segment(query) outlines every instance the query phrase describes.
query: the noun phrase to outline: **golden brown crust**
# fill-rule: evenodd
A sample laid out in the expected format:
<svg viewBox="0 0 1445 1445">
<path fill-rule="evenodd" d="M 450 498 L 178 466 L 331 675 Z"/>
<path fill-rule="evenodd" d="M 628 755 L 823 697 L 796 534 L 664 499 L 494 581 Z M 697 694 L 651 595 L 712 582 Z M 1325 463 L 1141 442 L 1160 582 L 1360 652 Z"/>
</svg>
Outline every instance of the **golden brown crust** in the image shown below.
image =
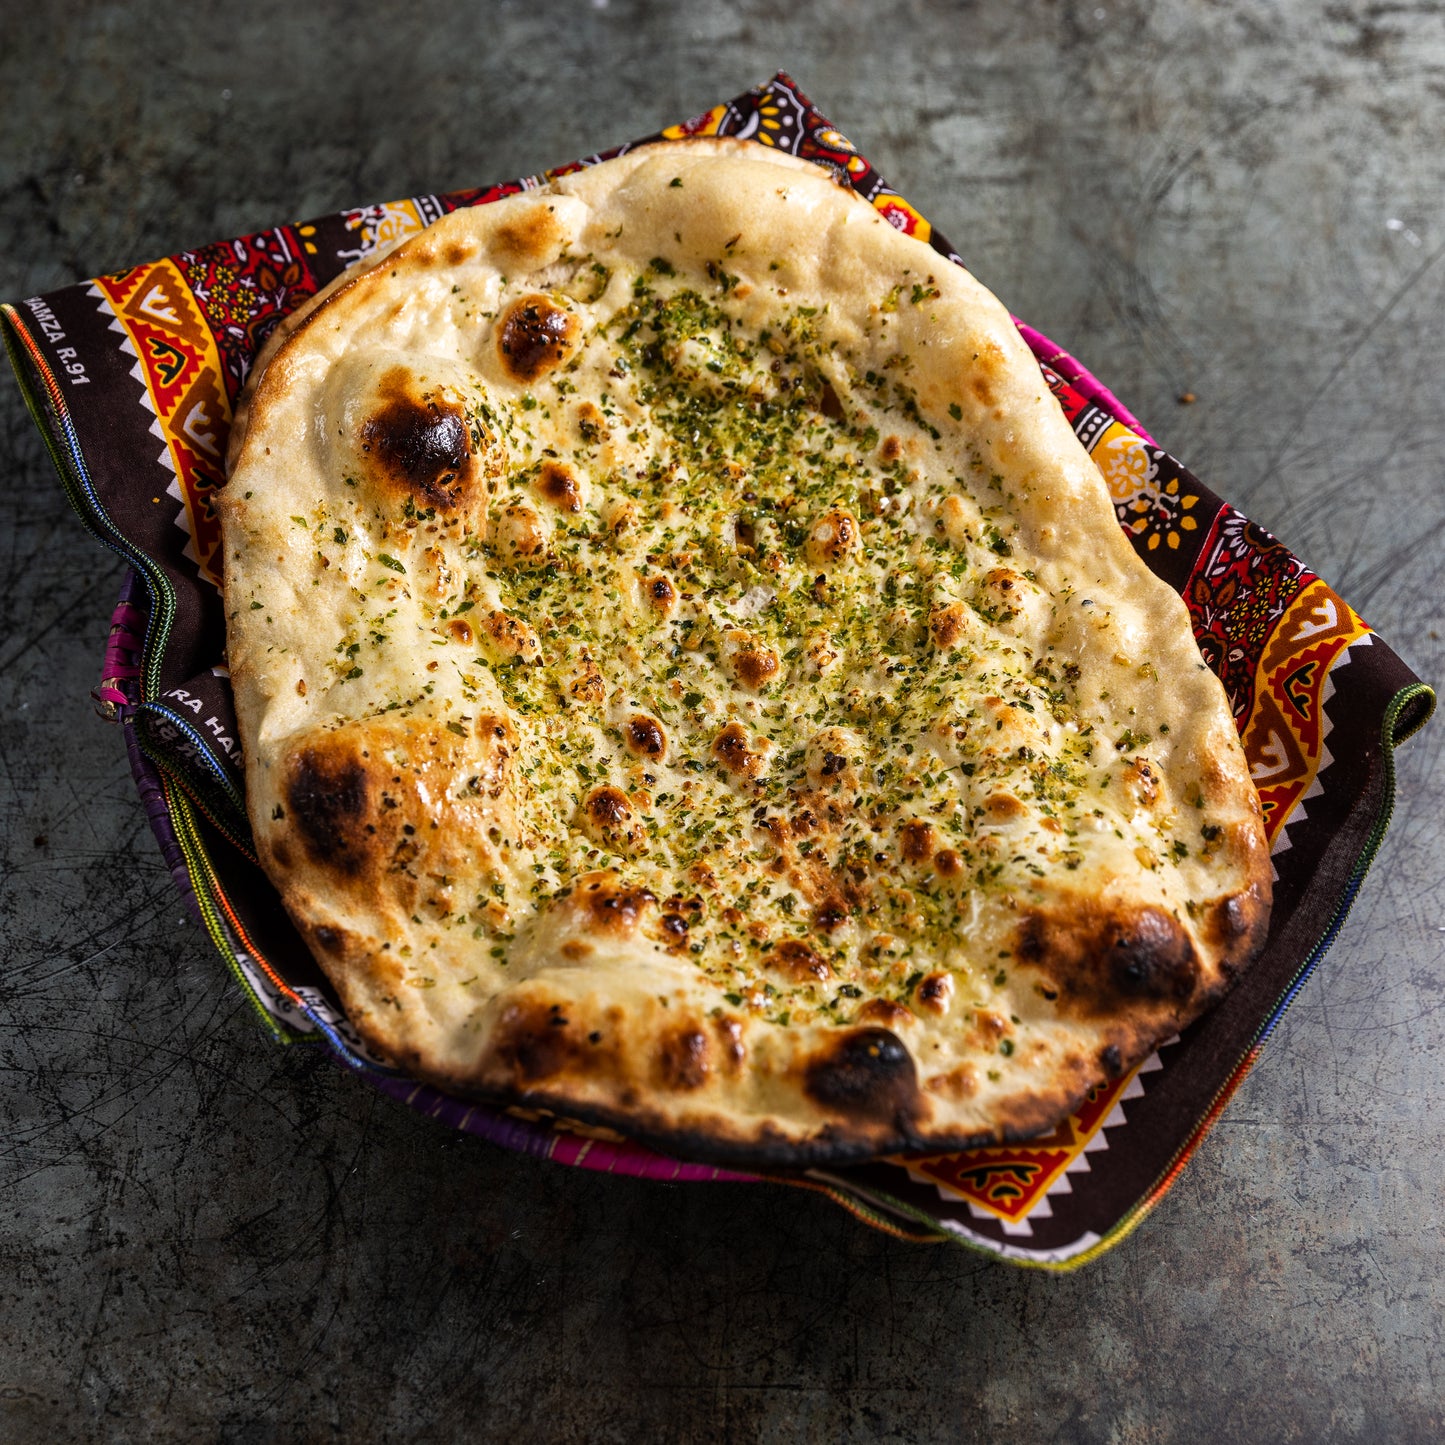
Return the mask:
<svg viewBox="0 0 1445 1445">
<path fill-rule="evenodd" d="M 1264 941 L 1271 877 L 1259 812 L 1221 691 L 1199 661 L 1180 602 L 1146 572 L 1115 526 L 1107 495 L 998 303 L 807 165 L 730 142 L 650 150 L 442 223 L 335 287 L 279 335 L 239 416 L 223 516 L 229 644 L 258 853 L 364 1040 L 398 1066 L 467 1097 L 562 1114 L 695 1157 L 778 1168 L 1021 1137 L 1050 1127 L 1095 1084 L 1130 1067 L 1219 996 Z"/>
</svg>

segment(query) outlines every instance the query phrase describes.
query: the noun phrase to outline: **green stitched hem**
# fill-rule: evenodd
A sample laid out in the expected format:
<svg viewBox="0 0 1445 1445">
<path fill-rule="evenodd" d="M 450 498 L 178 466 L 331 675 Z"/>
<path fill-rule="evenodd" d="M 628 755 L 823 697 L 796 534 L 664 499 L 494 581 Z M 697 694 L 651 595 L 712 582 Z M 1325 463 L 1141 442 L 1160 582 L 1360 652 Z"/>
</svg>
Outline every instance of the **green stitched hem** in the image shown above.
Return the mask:
<svg viewBox="0 0 1445 1445">
<path fill-rule="evenodd" d="M 234 841 L 237 834 L 248 840 L 241 851 L 253 857 L 243 799 L 206 742 L 186 720 L 175 716 L 156 700 L 160 691 L 160 665 L 176 614 L 176 596 L 168 578 L 149 556 L 135 548 L 113 523 L 91 487 L 65 399 L 36 342 L 12 304 L 0 304 L 0 333 L 29 414 L 43 437 L 68 501 L 89 533 L 105 546 L 121 555 L 143 580 L 148 594 L 147 625 L 142 650 L 138 701 L 142 709 L 158 714 L 187 735 L 200 753 L 211 761 L 215 779 L 185 776 L 172 760 L 164 762 L 153 745 L 146 753 L 177 778 L 183 778 L 187 791 L 206 795 L 208 816 L 230 815 L 230 824 L 221 830 Z"/>
</svg>

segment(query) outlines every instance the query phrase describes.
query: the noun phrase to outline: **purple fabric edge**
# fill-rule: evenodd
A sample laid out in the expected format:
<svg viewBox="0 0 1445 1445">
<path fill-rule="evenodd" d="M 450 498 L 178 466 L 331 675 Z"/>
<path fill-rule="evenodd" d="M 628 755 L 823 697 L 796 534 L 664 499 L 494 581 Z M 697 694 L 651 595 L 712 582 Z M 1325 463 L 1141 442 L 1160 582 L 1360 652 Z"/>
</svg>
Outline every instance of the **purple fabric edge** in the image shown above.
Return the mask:
<svg viewBox="0 0 1445 1445">
<path fill-rule="evenodd" d="M 424 1084 L 397 1078 L 370 1078 L 370 1082 L 383 1093 L 447 1127 L 477 1135 L 508 1150 L 596 1171 L 674 1182 L 761 1182 L 757 1175 L 673 1159 L 630 1143 L 586 1139 L 460 1100 Z M 559 1157 L 559 1151 L 576 1157 Z"/>
</svg>

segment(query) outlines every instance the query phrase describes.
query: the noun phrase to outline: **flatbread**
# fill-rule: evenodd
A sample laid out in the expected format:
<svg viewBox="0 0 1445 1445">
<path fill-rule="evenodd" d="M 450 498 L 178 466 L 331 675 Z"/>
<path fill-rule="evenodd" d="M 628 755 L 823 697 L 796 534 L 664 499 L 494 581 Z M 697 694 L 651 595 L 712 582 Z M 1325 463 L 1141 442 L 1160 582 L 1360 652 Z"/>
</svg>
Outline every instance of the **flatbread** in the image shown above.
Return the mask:
<svg viewBox="0 0 1445 1445">
<path fill-rule="evenodd" d="M 1221 686 L 1200 658 L 1182 601 L 1138 559 L 1117 525 L 1106 490 L 1001 305 L 970 276 L 904 235 L 820 169 L 752 144 L 714 141 L 646 148 L 496 204 L 452 214 L 336 288 L 287 330 L 254 387 L 221 500 L 230 658 L 258 856 L 365 1040 L 399 1068 L 459 1095 L 559 1113 L 701 1159 L 792 1166 L 1027 1136 L 1053 1126 L 1093 1085 L 1130 1067 L 1218 998 L 1263 941 L 1272 890 L 1260 810 Z"/>
</svg>

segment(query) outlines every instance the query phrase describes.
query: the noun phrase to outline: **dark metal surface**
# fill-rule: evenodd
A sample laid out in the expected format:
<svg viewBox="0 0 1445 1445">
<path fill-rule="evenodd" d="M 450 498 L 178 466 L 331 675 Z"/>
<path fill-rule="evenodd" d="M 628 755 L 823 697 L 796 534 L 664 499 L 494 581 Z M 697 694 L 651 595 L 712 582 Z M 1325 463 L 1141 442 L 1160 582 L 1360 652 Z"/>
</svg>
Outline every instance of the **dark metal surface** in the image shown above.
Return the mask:
<svg viewBox="0 0 1445 1445">
<path fill-rule="evenodd" d="M 19 1441 L 466 1438 L 612 1440 L 1429 1440 L 1445 1432 L 1445 1016 L 1442 723 L 1402 752 L 1399 814 L 1347 927 L 1183 1181 L 1133 1237 L 1079 1275 L 1054 1279 L 873 1234 L 819 1199 L 765 1187 L 666 1187 L 547 1166 L 443 1133 L 308 1053 L 269 1046 L 198 928 L 185 920 L 132 792 L 119 735 L 91 717 L 88 700 L 122 569 L 72 519 L 14 386 L 0 386 L 0 1439 Z M 787 68 L 1011 306 L 1095 368 L 1170 449 L 1304 556 L 1430 681 L 1441 672 L 1445 441 L 1437 344 L 1445 302 L 1445 21 L 1437 7 L 1227 3 L 825 4 L 327 4 L 46 6 L 0 1 L 0 296 L 10 299 L 275 220 L 520 174 L 657 127 Z"/>
</svg>

